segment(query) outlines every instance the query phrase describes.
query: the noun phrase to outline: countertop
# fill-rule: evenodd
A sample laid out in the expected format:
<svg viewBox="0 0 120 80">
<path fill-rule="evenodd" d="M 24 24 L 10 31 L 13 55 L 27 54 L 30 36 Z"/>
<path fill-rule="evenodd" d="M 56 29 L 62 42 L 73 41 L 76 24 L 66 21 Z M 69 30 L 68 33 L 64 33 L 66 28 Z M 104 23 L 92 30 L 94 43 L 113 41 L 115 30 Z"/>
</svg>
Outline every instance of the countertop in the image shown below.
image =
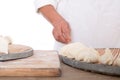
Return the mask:
<svg viewBox="0 0 120 80">
<path fill-rule="evenodd" d="M 90 72 L 85 71 L 73 68 L 61 62 L 61 67 L 62 73 L 61 77 L 0 77 L 0 80 L 120 80 L 120 77 L 105 75 L 96 73 Z"/>
</svg>

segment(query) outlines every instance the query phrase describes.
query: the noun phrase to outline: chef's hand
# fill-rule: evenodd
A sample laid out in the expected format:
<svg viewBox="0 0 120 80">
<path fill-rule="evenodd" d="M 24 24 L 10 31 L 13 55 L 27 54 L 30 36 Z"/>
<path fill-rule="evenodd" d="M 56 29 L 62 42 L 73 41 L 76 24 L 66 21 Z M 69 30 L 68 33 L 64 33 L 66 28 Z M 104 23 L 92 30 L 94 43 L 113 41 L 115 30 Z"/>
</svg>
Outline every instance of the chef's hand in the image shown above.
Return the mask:
<svg viewBox="0 0 120 80">
<path fill-rule="evenodd" d="M 62 17 L 56 10 L 52 5 L 47 5 L 43 7 L 38 10 L 38 12 L 41 12 L 48 21 L 54 26 L 53 31 L 53 35 L 56 40 L 63 43 L 69 43 L 71 40 L 70 32 L 70 28 L 67 22 L 68 21 L 63 20 L 65 19 L 63 18 Z"/>
<path fill-rule="evenodd" d="M 66 44 L 70 42 L 71 40 L 71 34 L 70 36 L 71 31 L 68 23 L 63 19 L 61 20 L 59 20 L 53 23 L 54 28 L 53 29 L 53 35 L 56 40 L 63 43 L 67 43 Z"/>
</svg>

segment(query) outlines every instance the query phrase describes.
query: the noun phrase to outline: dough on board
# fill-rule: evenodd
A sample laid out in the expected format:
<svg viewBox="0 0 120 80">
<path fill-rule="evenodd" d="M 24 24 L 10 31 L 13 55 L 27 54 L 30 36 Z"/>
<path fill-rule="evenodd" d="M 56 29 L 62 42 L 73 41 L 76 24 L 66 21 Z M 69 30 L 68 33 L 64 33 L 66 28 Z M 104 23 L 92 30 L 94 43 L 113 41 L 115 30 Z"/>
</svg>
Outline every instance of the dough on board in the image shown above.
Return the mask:
<svg viewBox="0 0 120 80">
<path fill-rule="evenodd" d="M 88 63 L 92 62 L 90 63 L 97 62 L 98 62 L 99 55 L 97 51 L 96 50 L 92 48 L 88 48 L 88 47 L 79 42 L 75 42 L 77 43 L 71 43 L 61 48 L 60 53 L 61 55 L 66 56 L 69 58 L 75 58 L 73 59 L 83 61 L 86 62 L 90 62 Z"/>
<path fill-rule="evenodd" d="M 79 51 L 81 52 L 77 55 L 76 55 L 75 59 L 78 60 L 90 63 L 94 63 L 98 62 L 99 56 L 99 54 L 95 49 L 91 48 L 86 48 L 86 49 Z"/>
<path fill-rule="evenodd" d="M 8 54 L 8 45 L 13 43 L 12 42 L 12 41 L 10 37 L 6 37 L 0 36 L 0 53 L 3 53 Z"/>
<path fill-rule="evenodd" d="M 60 51 L 60 54 L 64 56 L 67 56 L 69 58 L 75 58 L 76 56 L 77 55 L 78 55 L 80 51 L 88 47 L 86 47 L 86 46 L 78 42 L 74 43 L 71 43 L 62 47 Z"/>
<path fill-rule="evenodd" d="M 66 45 L 61 48 L 60 53 L 62 56 L 66 56 L 66 57 L 74 59 L 78 61 L 81 61 L 91 63 L 97 63 L 109 65 L 112 65 L 120 66 L 120 55 L 119 53 L 119 58 L 118 56 L 114 63 L 113 65 L 113 57 L 112 51 L 108 48 L 106 48 L 104 54 L 102 55 L 100 55 L 98 51 L 93 48 L 90 48 L 79 42 L 75 42 L 77 43 L 71 43 Z"/>
</svg>

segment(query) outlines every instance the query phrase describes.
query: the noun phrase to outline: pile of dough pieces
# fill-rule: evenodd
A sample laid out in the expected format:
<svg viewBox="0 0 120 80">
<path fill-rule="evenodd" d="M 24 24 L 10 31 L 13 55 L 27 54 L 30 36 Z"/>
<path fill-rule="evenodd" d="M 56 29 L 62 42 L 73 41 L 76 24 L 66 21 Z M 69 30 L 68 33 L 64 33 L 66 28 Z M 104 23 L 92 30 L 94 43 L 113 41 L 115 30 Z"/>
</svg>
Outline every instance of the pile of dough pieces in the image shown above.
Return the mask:
<svg viewBox="0 0 120 80">
<path fill-rule="evenodd" d="M 0 36 L 0 53 L 8 54 L 8 49 L 9 45 L 13 44 L 12 43 L 12 41 L 10 37 L 8 36 L 2 37 L 4 36 Z"/>
<path fill-rule="evenodd" d="M 103 64 L 112 65 L 113 61 L 113 56 L 111 50 L 108 48 L 105 49 L 105 53 L 102 55 L 100 55 L 98 51 L 93 48 L 90 48 L 79 42 L 75 42 L 77 43 L 71 43 L 66 45 L 61 48 L 60 53 L 62 56 L 66 56 L 66 57 L 74 59 L 78 61 L 81 61 L 89 63 L 99 63 Z M 115 60 L 115 64 L 114 65 L 120 66 L 120 57 Z"/>
</svg>

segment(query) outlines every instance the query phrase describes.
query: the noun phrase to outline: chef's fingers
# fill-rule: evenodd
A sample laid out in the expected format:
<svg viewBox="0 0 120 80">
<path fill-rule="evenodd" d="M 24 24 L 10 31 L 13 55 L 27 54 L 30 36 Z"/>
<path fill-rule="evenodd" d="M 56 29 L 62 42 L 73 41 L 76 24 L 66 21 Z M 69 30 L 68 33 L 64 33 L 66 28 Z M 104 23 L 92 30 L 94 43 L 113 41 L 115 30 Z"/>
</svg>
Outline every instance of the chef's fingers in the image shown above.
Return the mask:
<svg viewBox="0 0 120 80">
<path fill-rule="evenodd" d="M 62 28 L 62 33 L 67 43 L 69 43 L 71 40 L 71 30 L 69 26 L 70 25 L 67 25 Z"/>
<path fill-rule="evenodd" d="M 71 37 L 69 33 L 63 33 L 63 35 L 67 44 L 68 43 L 71 41 Z"/>
<path fill-rule="evenodd" d="M 63 43 L 67 43 L 61 31 L 62 30 L 59 30 L 53 29 L 53 35 L 55 39 L 56 40 Z"/>
<path fill-rule="evenodd" d="M 62 34 L 57 36 L 59 42 L 66 43 L 67 43 L 67 42 L 63 35 Z"/>
</svg>

